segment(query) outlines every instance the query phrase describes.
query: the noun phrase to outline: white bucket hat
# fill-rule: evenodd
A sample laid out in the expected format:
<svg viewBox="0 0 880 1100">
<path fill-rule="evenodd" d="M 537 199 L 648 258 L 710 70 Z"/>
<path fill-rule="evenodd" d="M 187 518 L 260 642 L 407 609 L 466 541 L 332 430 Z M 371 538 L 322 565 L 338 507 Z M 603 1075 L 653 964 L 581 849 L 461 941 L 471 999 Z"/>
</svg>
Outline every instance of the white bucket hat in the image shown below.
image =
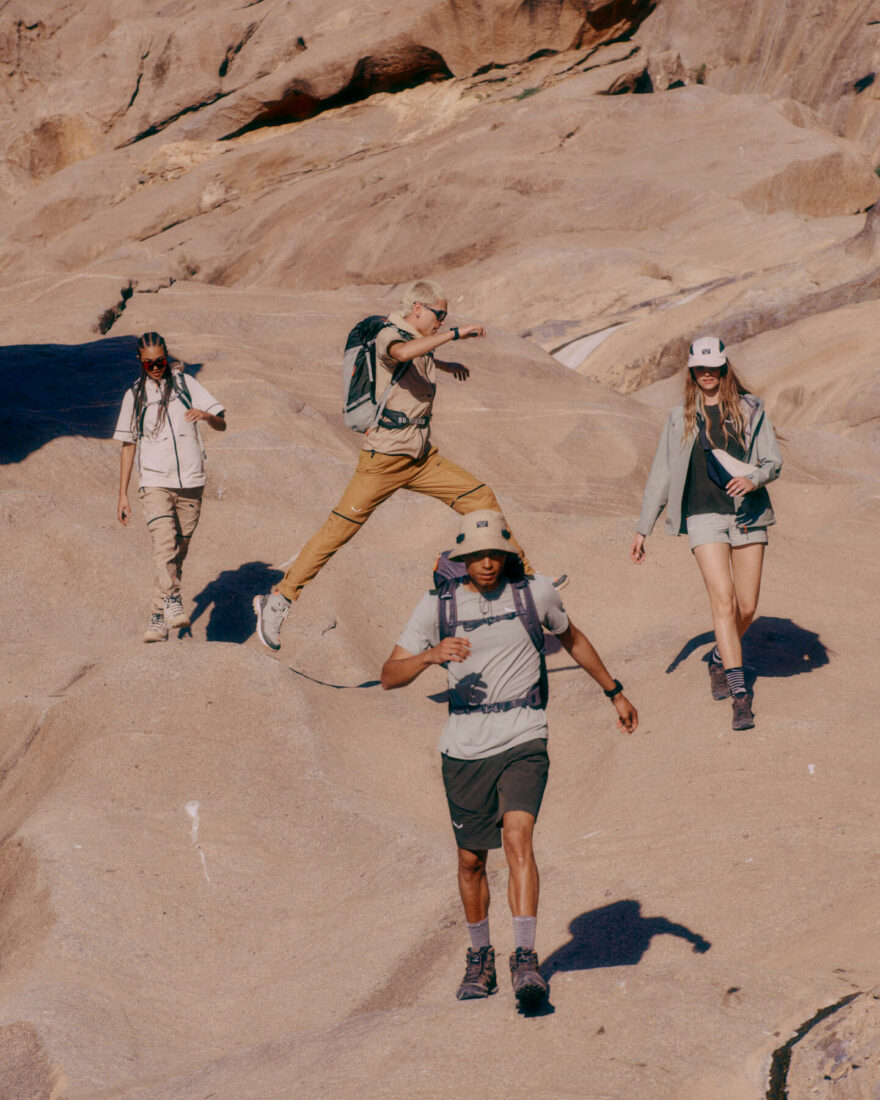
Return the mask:
<svg viewBox="0 0 880 1100">
<path fill-rule="evenodd" d="M 485 509 L 471 512 L 462 517 L 455 546 L 449 553 L 450 560 L 459 560 L 469 554 L 491 550 L 501 551 L 510 554 L 517 554 L 510 544 L 511 534 L 501 513 L 494 510 Z"/>
<path fill-rule="evenodd" d="M 694 341 L 689 347 L 688 368 L 701 366 L 713 368 L 719 368 L 727 365 L 727 357 L 724 350 L 726 345 L 718 338 L 711 336 L 705 336 Z"/>
</svg>

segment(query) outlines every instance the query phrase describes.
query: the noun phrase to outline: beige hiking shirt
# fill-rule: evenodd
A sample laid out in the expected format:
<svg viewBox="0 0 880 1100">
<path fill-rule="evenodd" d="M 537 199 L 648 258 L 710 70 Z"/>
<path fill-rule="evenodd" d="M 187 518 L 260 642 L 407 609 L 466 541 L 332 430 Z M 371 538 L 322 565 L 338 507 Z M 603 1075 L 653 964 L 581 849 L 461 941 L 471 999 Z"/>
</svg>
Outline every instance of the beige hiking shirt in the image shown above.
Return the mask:
<svg viewBox="0 0 880 1100">
<path fill-rule="evenodd" d="M 431 414 L 435 390 L 435 366 L 432 352 L 411 361 L 406 371 L 391 391 L 386 407 L 415 419 Z M 362 449 L 390 455 L 405 455 L 417 459 L 426 454 L 430 445 L 430 425 L 423 428 L 408 425 L 401 428 L 372 428 L 365 435 Z M 377 372 L 375 391 L 378 401 L 389 385 L 393 372 L 401 365 L 387 353 L 389 346 L 402 338 L 395 328 L 388 327 L 382 330 L 376 338 L 376 362 Z M 401 313 L 393 313 L 388 317 L 391 324 L 419 339 L 421 334 L 405 322 Z"/>
</svg>

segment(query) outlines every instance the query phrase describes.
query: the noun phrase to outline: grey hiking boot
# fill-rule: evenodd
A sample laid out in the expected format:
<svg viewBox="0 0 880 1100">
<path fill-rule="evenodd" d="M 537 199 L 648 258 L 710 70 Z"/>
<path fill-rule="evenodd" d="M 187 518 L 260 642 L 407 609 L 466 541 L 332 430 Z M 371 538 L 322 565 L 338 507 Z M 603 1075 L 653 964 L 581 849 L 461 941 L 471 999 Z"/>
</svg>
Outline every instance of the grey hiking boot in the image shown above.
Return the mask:
<svg viewBox="0 0 880 1100">
<path fill-rule="evenodd" d="M 191 625 L 189 616 L 184 611 L 179 594 L 173 594 L 164 598 L 164 619 L 166 624 L 169 628 L 176 629 L 187 627 Z"/>
<path fill-rule="evenodd" d="M 163 613 L 159 612 L 153 612 L 150 617 L 148 626 L 143 636 L 143 641 L 147 643 L 166 641 L 168 637 L 168 630 Z"/>
<path fill-rule="evenodd" d="M 466 957 L 466 971 L 456 993 L 456 998 L 460 1000 L 484 998 L 495 992 L 497 987 L 494 950 L 490 945 L 477 949 L 468 949 Z"/>
<path fill-rule="evenodd" d="M 754 716 L 751 708 L 752 696 L 746 693 L 742 694 L 737 694 L 732 696 L 733 713 L 732 729 L 736 731 L 750 729 L 754 727 Z"/>
<path fill-rule="evenodd" d="M 274 592 L 267 595 L 254 597 L 253 605 L 257 620 L 257 634 L 261 642 L 269 648 L 275 651 L 280 650 L 280 635 L 282 627 L 290 611 L 291 602 L 279 593 Z"/>
<path fill-rule="evenodd" d="M 518 947 L 510 957 L 511 980 L 515 997 L 520 1006 L 525 1007 L 533 1006 L 545 999 L 549 991 L 548 983 L 540 973 L 538 957 L 534 950 Z"/>
<path fill-rule="evenodd" d="M 708 666 L 712 698 L 715 700 L 723 700 L 730 696 L 730 689 L 723 666 L 709 660 Z"/>
</svg>

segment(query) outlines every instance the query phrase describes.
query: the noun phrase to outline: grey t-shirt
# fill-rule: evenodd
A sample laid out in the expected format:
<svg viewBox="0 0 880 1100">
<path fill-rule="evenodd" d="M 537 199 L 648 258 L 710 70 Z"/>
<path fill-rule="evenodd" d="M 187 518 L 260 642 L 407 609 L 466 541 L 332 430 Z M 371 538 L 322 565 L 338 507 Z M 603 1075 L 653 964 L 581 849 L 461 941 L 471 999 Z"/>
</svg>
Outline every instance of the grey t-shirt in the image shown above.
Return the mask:
<svg viewBox="0 0 880 1100">
<path fill-rule="evenodd" d="M 488 704 L 522 698 L 539 680 L 540 658 L 520 618 L 514 617 L 466 631 L 459 625 L 454 636 L 466 638 L 471 644 L 470 656 L 463 662 L 449 662 L 447 669 L 449 688 L 459 699 Z M 529 740 L 548 737 L 544 709 L 521 707 L 489 715 L 478 711 L 463 714 L 449 714 L 438 744 L 441 753 L 459 759 L 479 759 L 497 754 Z M 413 655 L 439 644 L 437 596 L 427 593 L 420 601 L 397 643 Z M 515 612 L 511 587 L 506 583 L 487 597 L 461 584 L 456 591 L 457 619 L 474 620 Z M 557 591 L 547 577 L 536 576 L 530 585 L 541 622 L 551 634 L 562 634 L 568 627 L 569 621 Z"/>
</svg>

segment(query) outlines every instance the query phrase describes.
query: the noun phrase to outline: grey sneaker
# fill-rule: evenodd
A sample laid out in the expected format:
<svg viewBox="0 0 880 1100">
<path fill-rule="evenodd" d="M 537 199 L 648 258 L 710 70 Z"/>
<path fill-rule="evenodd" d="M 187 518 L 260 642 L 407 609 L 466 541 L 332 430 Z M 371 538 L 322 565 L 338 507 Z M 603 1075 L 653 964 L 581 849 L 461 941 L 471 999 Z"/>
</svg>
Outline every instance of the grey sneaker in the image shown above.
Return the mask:
<svg viewBox="0 0 880 1100">
<path fill-rule="evenodd" d="M 494 949 L 489 945 L 476 950 L 468 949 L 466 957 L 466 969 L 464 977 L 456 993 L 456 998 L 460 1000 L 484 998 L 495 992 L 497 988 Z"/>
<path fill-rule="evenodd" d="M 558 591 L 566 587 L 569 583 L 570 579 L 568 574 L 563 573 L 556 577 L 552 582 L 554 588 Z"/>
<path fill-rule="evenodd" d="M 164 598 L 164 620 L 168 627 L 175 629 L 187 627 L 191 625 L 189 616 L 184 611 L 179 594 L 168 596 Z"/>
<path fill-rule="evenodd" d="M 708 665 L 712 698 L 715 700 L 722 700 L 728 698 L 731 693 L 725 672 L 723 666 L 714 662 L 710 661 Z"/>
<path fill-rule="evenodd" d="M 733 714 L 732 729 L 736 731 L 750 729 L 754 727 L 754 716 L 751 708 L 752 696 L 747 694 L 737 694 L 732 696 Z"/>
<path fill-rule="evenodd" d="M 164 615 L 160 612 L 153 612 L 150 617 L 148 626 L 143 636 L 143 641 L 147 643 L 166 641 L 168 637 L 168 629 L 165 622 Z"/>
<path fill-rule="evenodd" d="M 291 602 L 280 594 L 274 592 L 267 595 L 254 597 L 253 605 L 257 620 L 257 634 L 261 642 L 269 648 L 275 651 L 280 649 L 280 635 L 282 627 L 290 611 Z"/>
<path fill-rule="evenodd" d="M 535 1006 L 546 997 L 549 991 L 548 983 L 540 973 L 537 952 L 519 946 L 509 959 L 513 990 L 517 1001 L 521 1007 Z"/>
</svg>

